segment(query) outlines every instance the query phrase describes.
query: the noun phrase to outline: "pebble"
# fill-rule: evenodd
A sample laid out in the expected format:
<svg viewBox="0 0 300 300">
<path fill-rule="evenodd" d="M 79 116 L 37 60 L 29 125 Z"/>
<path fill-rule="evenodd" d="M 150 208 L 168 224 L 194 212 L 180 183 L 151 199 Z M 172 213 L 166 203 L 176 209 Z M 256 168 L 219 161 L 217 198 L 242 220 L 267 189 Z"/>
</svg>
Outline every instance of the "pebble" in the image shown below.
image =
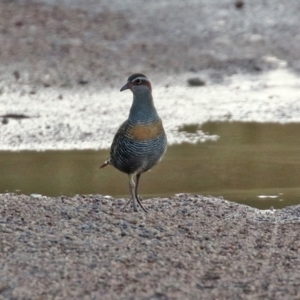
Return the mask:
<svg viewBox="0 0 300 300">
<path fill-rule="evenodd" d="M 198 86 L 202 86 L 206 85 L 206 82 L 203 80 L 197 77 L 193 77 L 195 78 L 189 78 L 187 81 L 189 86 L 196 87 L 196 86 L 200 87 Z"/>
</svg>

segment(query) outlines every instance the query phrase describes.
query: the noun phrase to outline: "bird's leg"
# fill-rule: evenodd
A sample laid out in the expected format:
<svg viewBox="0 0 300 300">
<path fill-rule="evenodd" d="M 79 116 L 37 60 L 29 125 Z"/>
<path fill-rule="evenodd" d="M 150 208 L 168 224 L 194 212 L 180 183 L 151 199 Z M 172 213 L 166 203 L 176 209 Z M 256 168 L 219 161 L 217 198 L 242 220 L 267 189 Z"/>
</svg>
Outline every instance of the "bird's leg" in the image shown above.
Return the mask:
<svg viewBox="0 0 300 300">
<path fill-rule="evenodd" d="M 135 191 L 135 196 L 139 205 L 140 205 L 144 212 L 148 213 L 148 210 L 144 208 L 139 198 L 138 193 L 138 187 L 139 181 L 141 174 L 142 173 L 140 173 L 136 175 Z"/>
<path fill-rule="evenodd" d="M 140 173 L 136 175 L 136 179 L 135 184 L 136 182 L 135 189 L 135 195 L 137 199 L 139 199 L 138 190 L 139 181 L 141 174 Z"/>
<path fill-rule="evenodd" d="M 134 174 L 129 174 L 129 184 L 131 192 L 133 203 L 133 208 L 135 212 L 139 211 L 137 209 L 137 199 L 135 193 L 136 183 L 135 185 L 134 178 Z M 131 202 L 131 198 L 128 203 L 127 202 L 126 206 Z"/>
<path fill-rule="evenodd" d="M 132 196 L 122 208 L 121 211 L 124 211 L 126 208 L 134 198 L 134 194 L 135 195 L 133 191 L 134 191 L 135 187 L 134 178 L 133 180 L 133 175 L 129 175 L 129 183 L 130 189 Z M 135 207 L 134 211 L 137 211 L 136 204 L 134 205 Z"/>
</svg>

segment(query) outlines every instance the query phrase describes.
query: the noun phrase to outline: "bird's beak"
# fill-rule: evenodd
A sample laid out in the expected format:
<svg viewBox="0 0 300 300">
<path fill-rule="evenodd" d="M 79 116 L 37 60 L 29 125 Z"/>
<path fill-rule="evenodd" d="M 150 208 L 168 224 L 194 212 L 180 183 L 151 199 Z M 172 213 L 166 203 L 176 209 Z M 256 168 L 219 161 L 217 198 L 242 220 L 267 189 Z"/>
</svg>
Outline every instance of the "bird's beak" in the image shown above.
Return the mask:
<svg viewBox="0 0 300 300">
<path fill-rule="evenodd" d="M 127 89 L 130 89 L 130 83 L 128 82 L 119 90 L 122 91 L 123 91 Z"/>
</svg>

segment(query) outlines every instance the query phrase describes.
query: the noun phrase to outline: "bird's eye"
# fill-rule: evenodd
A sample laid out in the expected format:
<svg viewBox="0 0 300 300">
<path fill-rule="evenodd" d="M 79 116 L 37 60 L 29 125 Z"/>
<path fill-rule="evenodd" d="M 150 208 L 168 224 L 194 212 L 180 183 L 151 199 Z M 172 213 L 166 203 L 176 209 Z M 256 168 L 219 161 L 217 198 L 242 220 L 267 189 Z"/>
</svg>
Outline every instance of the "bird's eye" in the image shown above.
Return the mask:
<svg viewBox="0 0 300 300">
<path fill-rule="evenodd" d="M 140 79 L 136 79 L 135 82 L 137 84 L 141 84 L 142 82 L 142 80 Z"/>
</svg>

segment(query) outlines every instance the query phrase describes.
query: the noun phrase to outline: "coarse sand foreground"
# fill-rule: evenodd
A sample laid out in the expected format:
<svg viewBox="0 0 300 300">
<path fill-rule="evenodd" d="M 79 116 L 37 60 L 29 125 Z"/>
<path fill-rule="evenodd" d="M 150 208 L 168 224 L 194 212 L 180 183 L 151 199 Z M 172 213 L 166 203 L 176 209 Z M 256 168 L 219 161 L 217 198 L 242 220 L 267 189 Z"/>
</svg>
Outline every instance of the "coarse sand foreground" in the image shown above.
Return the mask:
<svg viewBox="0 0 300 300">
<path fill-rule="evenodd" d="M 129 209 L 125 212 L 119 211 L 126 199 L 115 199 L 98 195 L 53 198 L 36 195 L 27 196 L 3 193 L 0 197 L 0 279 L 0 299 L 300 299 L 300 263 L 299 249 L 300 245 L 300 205 L 279 210 L 263 211 L 217 198 L 180 194 L 170 198 L 159 198 L 144 200 L 144 204 L 150 211 L 149 215 L 142 212 L 134 213 Z"/>
</svg>

